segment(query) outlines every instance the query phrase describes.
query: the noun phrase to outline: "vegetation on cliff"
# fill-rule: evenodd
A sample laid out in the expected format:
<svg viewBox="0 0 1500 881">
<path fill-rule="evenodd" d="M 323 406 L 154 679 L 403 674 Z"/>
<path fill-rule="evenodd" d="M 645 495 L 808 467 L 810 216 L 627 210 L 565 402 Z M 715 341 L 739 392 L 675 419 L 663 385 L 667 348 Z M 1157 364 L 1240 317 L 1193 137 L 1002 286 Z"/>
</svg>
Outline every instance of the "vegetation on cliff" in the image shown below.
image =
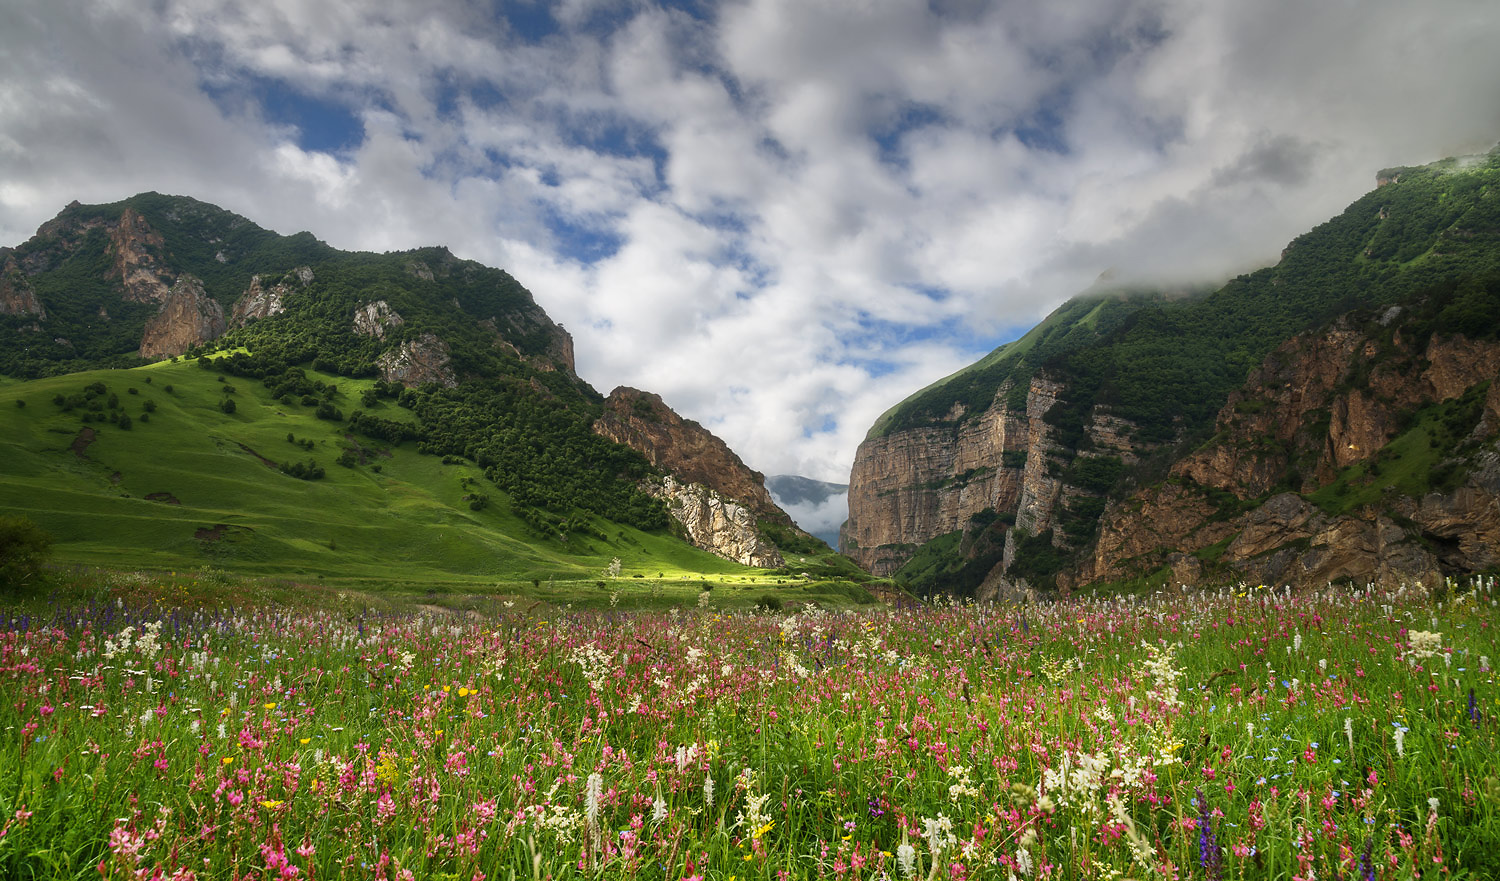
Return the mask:
<svg viewBox="0 0 1500 881">
<path fill-rule="evenodd" d="M 1070 301 L 1022 339 L 1002 347 L 971 367 L 912 396 L 883 416 L 869 432 L 872 440 L 918 429 L 958 429 L 999 407 L 1023 415 L 1028 391 L 1039 376 L 1060 386 L 1056 404 L 1045 412 L 1046 446 L 994 465 L 1021 468 L 1029 457 L 1043 457 L 1036 472 L 1059 481 L 1038 534 L 1019 534 L 1010 574 L 1037 587 L 1088 580 L 1101 519 L 1114 501 L 1166 477 L 1177 459 L 1211 439 L 1222 407 L 1274 350 L 1290 338 L 1341 319 L 1367 329 L 1374 352 L 1391 351 L 1393 334 L 1417 360 L 1430 337 L 1492 340 L 1500 327 L 1500 152 L 1499 148 L 1485 156 L 1380 172 L 1381 185 L 1336 217 L 1292 241 L 1277 265 L 1238 277 L 1214 292 L 1172 297 L 1150 292 L 1086 296 Z M 1415 427 L 1369 465 L 1310 486 L 1316 444 L 1327 444 L 1328 422 L 1307 425 L 1298 447 L 1273 454 L 1286 460 L 1271 485 L 1248 495 L 1208 488 L 1233 500 L 1224 519 L 1243 514 L 1278 491 L 1310 491 L 1324 508 L 1348 511 L 1355 503 L 1379 505 L 1381 493 L 1417 494 L 1419 490 L 1453 488 L 1465 470 L 1452 456 L 1473 451 L 1456 427 L 1419 446 L 1433 420 L 1472 427 L 1482 390 L 1471 393 L 1463 405 L 1430 400 L 1404 407 L 1397 416 Z M 978 580 L 969 571 L 985 560 L 960 548 L 953 535 L 904 537 L 912 563 L 901 574 L 919 589 L 971 592 Z M 1096 450 L 1090 433 L 1102 413 L 1128 427 L 1129 466 L 1108 450 Z M 1359 387 L 1375 359 L 1356 360 L 1341 381 L 1344 390 Z M 1247 414 L 1259 405 L 1248 390 L 1235 405 Z M 1407 475 L 1402 481 L 1378 477 L 1382 466 Z M 1167 548 L 1149 564 L 1159 566 Z"/>
</svg>

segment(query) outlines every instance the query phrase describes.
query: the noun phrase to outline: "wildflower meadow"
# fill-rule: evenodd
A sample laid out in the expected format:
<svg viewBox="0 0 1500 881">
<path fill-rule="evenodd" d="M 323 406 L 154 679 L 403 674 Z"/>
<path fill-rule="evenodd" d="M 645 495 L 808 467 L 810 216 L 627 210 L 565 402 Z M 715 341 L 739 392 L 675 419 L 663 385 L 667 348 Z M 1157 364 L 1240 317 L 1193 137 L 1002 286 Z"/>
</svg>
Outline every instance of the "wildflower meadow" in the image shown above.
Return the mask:
<svg viewBox="0 0 1500 881">
<path fill-rule="evenodd" d="M 4 878 L 205 879 L 776 879 L 1373 879 L 1500 878 L 1500 697 L 1491 663 L 1500 656 L 1493 580 L 1464 584 L 1302 592 L 1248 586 L 1008 607 L 948 602 L 855 612 L 728 612 L 708 606 L 670 612 L 536 612 L 513 608 L 469 616 L 275 608 L 187 610 L 102 598 L 42 615 L 0 614 L 0 870 Z"/>
</svg>

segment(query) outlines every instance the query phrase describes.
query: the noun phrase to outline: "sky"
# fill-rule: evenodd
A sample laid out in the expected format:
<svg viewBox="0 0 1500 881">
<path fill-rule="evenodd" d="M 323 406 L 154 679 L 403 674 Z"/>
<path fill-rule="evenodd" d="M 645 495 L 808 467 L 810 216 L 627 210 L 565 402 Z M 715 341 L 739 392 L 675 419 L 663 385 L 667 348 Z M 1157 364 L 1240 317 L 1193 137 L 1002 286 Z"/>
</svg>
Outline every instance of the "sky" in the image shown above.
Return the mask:
<svg viewBox="0 0 1500 881">
<path fill-rule="evenodd" d="M 501 0 L 9 0 L 0 9 L 0 244 L 19 244 L 70 201 L 111 202 L 145 190 L 196 196 L 286 235 L 305 229 L 338 248 L 384 251 L 443 244 L 460 256 L 509 270 L 575 338 L 578 373 L 605 394 L 620 384 L 651 390 L 722 437 L 755 469 L 844 483 L 863 435 L 883 410 L 1021 333 L 1096 279 L 1174 285 L 1219 281 L 1274 261 L 1286 243 L 1373 188 L 1377 169 L 1486 150 L 1500 140 L 1500 19 L 1492 0 L 732 0 Z"/>
</svg>

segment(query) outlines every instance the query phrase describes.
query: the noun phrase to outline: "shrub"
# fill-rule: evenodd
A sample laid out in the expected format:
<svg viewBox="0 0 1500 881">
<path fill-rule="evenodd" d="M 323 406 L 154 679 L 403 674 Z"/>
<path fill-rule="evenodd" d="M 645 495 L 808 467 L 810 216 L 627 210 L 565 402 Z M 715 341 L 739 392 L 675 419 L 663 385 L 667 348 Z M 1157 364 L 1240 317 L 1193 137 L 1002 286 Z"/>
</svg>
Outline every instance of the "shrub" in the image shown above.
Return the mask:
<svg viewBox="0 0 1500 881">
<path fill-rule="evenodd" d="M 18 590 L 34 581 L 50 552 L 53 541 L 52 537 L 29 519 L 22 517 L 0 517 L 0 589 Z"/>
<path fill-rule="evenodd" d="M 226 398 L 220 403 L 219 408 L 226 414 L 232 414 L 236 412 L 236 404 L 234 400 L 230 398 Z"/>
</svg>

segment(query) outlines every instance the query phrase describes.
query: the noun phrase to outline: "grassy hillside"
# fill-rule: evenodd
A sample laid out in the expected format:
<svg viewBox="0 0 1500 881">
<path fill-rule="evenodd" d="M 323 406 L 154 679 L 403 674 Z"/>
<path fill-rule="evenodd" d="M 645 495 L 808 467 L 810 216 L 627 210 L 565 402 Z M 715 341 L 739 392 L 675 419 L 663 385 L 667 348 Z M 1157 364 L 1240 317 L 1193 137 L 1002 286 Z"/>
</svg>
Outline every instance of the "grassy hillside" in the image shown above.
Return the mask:
<svg viewBox="0 0 1500 881">
<path fill-rule="evenodd" d="M 210 566 L 244 572 L 326 579 L 517 581 L 591 578 L 619 556 L 624 576 L 732 575 L 753 572 L 686 545 L 664 533 L 649 533 L 593 517 L 574 518 L 580 526 L 564 538 L 536 533 L 514 514 L 509 499 L 467 461 L 419 454 L 411 441 L 397 446 L 347 434 L 344 423 L 316 418 L 313 407 L 273 400 L 262 384 L 202 369 L 190 362 L 164 363 L 127 370 L 98 370 L 0 386 L 0 512 L 29 516 L 56 537 L 59 562 L 172 570 Z M 348 409 L 373 382 L 315 373 L 318 380 L 338 385 L 341 408 Z M 291 463 L 322 467 L 322 479 L 297 479 L 273 466 Z M 413 419 L 411 412 L 381 401 L 368 412 L 391 420 Z M 114 411 L 129 414 L 128 430 L 103 418 Z M 80 397 L 86 402 L 67 411 L 54 400 Z M 223 412 L 225 400 L 236 402 L 233 413 Z M 475 511 L 476 494 L 489 497 Z"/>
</svg>

